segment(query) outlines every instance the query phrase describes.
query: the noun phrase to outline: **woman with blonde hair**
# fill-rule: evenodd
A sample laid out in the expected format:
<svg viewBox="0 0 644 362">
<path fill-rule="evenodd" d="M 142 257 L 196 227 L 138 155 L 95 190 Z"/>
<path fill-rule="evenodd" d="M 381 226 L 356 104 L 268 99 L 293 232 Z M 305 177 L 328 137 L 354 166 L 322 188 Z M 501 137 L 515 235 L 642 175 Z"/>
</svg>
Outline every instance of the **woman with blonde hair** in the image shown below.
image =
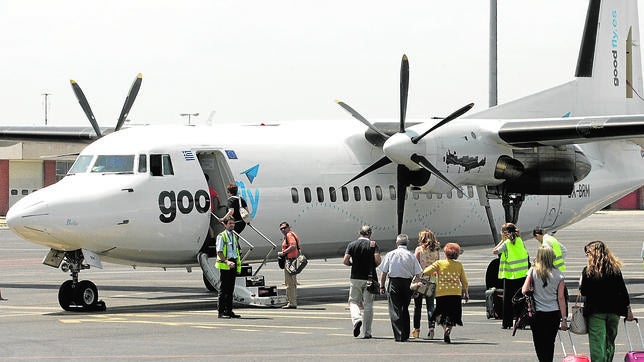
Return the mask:
<svg viewBox="0 0 644 362">
<path fill-rule="evenodd" d="M 431 319 L 434 309 L 434 305 L 436 281 L 436 274 L 422 277 L 433 284 L 434 289 L 432 293 L 428 295 L 417 295 L 414 299 L 414 308 L 412 338 L 418 338 L 420 333 L 421 320 L 423 299 L 425 300 L 427 308 L 428 324 L 429 328 L 428 339 L 433 339 L 434 335 L 435 322 Z M 415 250 L 415 255 L 421 266 L 424 270 L 440 258 L 440 243 L 433 232 L 428 229 L 423 229 L 419 234 L 418 245 Z"/>
<path fill-rule="evenodd" d="M 563 330 L 567 330 L 566 318 L 567 314 L 564 290 L 564 274 L 554 266 L 555 254 L 553 249 L 547 246 L 541 246 L 538 250 L 535 262 L 528 272 L 527 276 L 522 288 L 522 294 L 533 293 L 535 304 L 536 314 L 532 320 L 531 329 L 534 347 L 539 361 L 553 361 L 555 341 L 559 326 Z"/>
<path fill-rule="evenodd" d="M 444 248 L 444 252 L 446 259 L 436 261 L 431 265 L 423 270 L 423 275 L 430 275 L 437 274 L 436 297 L 436 307 L 430 319 L 443 327 L 444 331 L 444 343 L 451 343 L 451 329 L 456 325 L 463 325 L 462 320 L 462 311 L 461 298 L 469 301 L 468 284 L 463 265 L 456 260 L 460 254 L 460 246 L 455 243 L 447 243 Z"/>
<path fill-rule="evenodd" d="M 580 282 L 580 294 L 586 297 L 584 307 L 584 314 L 587 318 L 588 332 L 588 337 L 590 348 L 591 360 L 594 362 L 613 361 L 615 346 L 614 342 L 617 334 L 620 316 L 624 316 L 630 321 L 634 319 L 630 306 L 630 299 L 620 269 L 622 262 L 616 257 L 612 253 L 602 241 L 591 241 L 584 248 L 587 258 L 587 264 L 582 271 Z"/>
</svg>

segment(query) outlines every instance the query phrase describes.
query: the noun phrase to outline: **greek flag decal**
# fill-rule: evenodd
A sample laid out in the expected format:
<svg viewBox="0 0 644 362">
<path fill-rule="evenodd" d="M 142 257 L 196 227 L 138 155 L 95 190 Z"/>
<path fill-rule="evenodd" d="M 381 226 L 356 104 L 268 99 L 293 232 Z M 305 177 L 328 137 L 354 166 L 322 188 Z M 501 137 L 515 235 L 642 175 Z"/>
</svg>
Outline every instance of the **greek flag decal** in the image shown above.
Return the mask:
<svg viewBox="0 0 644 362">
<path fill-rule="evenodd" d="M 187 161 L 194 161 L 195 159 L 195 157 L 192 151 L 182 151 L 184 158 Z"/>
</svg>

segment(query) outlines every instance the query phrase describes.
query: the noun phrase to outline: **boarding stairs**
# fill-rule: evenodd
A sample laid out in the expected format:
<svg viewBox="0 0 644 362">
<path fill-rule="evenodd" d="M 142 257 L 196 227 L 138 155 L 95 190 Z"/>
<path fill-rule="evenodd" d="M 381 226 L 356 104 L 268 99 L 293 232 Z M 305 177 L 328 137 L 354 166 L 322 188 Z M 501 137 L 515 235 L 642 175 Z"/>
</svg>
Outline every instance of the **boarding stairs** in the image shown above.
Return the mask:
<svg viewBox="0 0 644 362">
<path fill-rule="evenodd" d="M 240 305 L 255 306 L 281 306 L 287 304 L 286 295 L 278 295 L 277 286 L 269 286 L 265 285 L 265 279 L 263 275 L 257 275 L 270 255 L 278 246 L 257 229 L 250 224 L 246 224 L 260 236 L 262 240 L 268 243 L 271 247 L 255 272 L 252 272 L 252 266 L 244 262 L 255 246 L 245 238 L 239 234 L 235 233 L 242 242 L 248 247 L 241 258 L 242 264 L 241 274 L 237 276 L 233 296 L 233 302 Z M 218 291 L 220 287 L 220 274 L 215 265 L 217 257 L 209 257 L 207 252 L 202 252 L 198 254 L 198 260 L 203 272 L 204 278 Z"/>
</svg>

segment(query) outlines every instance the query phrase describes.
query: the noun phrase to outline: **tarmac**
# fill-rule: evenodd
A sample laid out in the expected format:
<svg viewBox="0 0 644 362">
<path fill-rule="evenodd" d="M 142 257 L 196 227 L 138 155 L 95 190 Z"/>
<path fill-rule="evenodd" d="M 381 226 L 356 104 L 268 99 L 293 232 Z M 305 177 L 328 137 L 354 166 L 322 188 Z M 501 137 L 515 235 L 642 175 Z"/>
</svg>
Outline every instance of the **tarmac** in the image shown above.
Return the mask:
<svg viewBox="0 0 644 362">
<path fill-rule="evenodd" d="M 378 298 L 374 305 L 373 339 L 354 338 L 347 305 L 349 268 L 342 265 L 341 259 L 312 260 L 299 277 L 298 308 L 287 310 L 276 308 L 236 308 L 235 312 L 242 315 L 241 319 L 225 320 L 217 318 L 216 295 L 205 290 L 198 266 L 192 273 L 177 269 L 135 268 L 105 263 L 103 270 L 92 269 L 81 271 L 81 279 L 91 279 L 99 288 L 99 296 L 107 305 L 107 311 L 90 313 L 62 311 L 57 300 L 58 287 L 69 276 L 40 262 L 48 250 L 40 246 L 26 242 L 7 230 L 0 230 L 0 292 L 5 301 L 0 301 L 0 361 L 64 360 L 115 360 L 130 361 L 153 360 L 207 361 L 227 359 L 238 361 L 328 360 L 343 361 L 400 359 L 404 360 L 497 361 L 536 361 L 530 330 L 521 330 L 513 337 L 510 331 L 500 329 L 500 320 L 486 319 L 484 303 L 484 279 L 486 266 L 494 257 L 491 253 L 492 245 L 484 248 L 467 248 L 459 259 L 464 265 L 470 284 L 470 301 L 464 304 L 464 326 L 457 326 L 451 334 L 452 344 L 443 343 L 440 326 L 433 341 L 422 338 L 403 343 L 394 342 L 385 298 Z M 640 252 L 644 238 L 644 212 L 611 212 L 598 213 L 556 234 L 568 249 L 566 282 L 573 300 L 585 258 L 582 247 L 591 240 L 603 240 L 624 263 L 622 270 L 631 296 L 631 305 L 635 315 L 644 317 L 644 270 Z M 274 262 L 261 269 L 268 283 L 277 286 L 284 294 L 283 273 Z M 615 360 L 622 360 L 629 348 L 623 324 L 617 336 Z M 587 335 L 571 335 L 578 353 L 589 354 Z M 633 326 L 629 324 L 632 339 L 639 349 L 644 349 Z M 536 255 L 537 241 L 526 240 L 531 256 Z M 420 337 L 427 336 L 427 318 L 424 310 Z M 557 344 L 555 360 L 563 358 L 561 346 Z M 571 351 L 568 335 L 562 332 L 567 351 Z"/>
</svg>

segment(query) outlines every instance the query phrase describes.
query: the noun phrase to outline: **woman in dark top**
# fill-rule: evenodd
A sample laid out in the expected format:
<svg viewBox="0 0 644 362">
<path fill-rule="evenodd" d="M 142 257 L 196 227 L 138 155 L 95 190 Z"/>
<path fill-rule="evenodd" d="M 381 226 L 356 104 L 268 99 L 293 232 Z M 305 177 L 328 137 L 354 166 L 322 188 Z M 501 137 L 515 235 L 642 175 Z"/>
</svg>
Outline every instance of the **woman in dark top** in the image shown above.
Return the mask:
<svg viewBox="0 0 644 362">
<path fill-rule="evenodd" d="M 587 266 L 583 269 L 580 281 L 580 289 L 581 295 L 585 296 L 584 314 L 587 318 L 589 340 L 591 359 L 594 362 L 612 361 L 615 349 L 614 342 L 617 334 L 620 316 L 625 316 L 628 321 L 633 320 L 633 315 L 630 306 L 630 299 L 620 269 L 622 265 L 621 261 L 615 257 L 605 244 L 601 241 L 593 241 L 583 247 L 588 259 Z"/>
<path fill-rule="evenodd" d="M 239 234 L 243 231 L 246 225 L 241 216 L 240 210 L 240 206 L 248 211 L 247 203 L 244 199 L 239 196 L 237 196 L 238 188 L 235 184 L 232 183 L 227 186 L 227 192 L 229 196 L 227 203 L 228 210 L 227 214 L 223 217 L 218 220 L 222 221 L 228 217 L 233 217 L 235 224 L 234 231 Z"/>
</svg>

